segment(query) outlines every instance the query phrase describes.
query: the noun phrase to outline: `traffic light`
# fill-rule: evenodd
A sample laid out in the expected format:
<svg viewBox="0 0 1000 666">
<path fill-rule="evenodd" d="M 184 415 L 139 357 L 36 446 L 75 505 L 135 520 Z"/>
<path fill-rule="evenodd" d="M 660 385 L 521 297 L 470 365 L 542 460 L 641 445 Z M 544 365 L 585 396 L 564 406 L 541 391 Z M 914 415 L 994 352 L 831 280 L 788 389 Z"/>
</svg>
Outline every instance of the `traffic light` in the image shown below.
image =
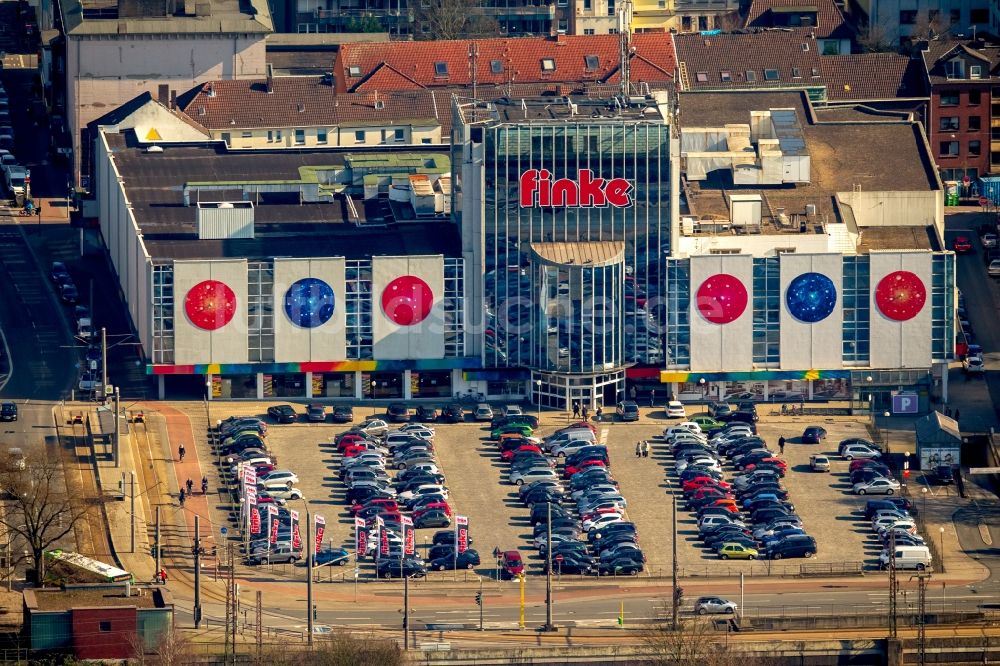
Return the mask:
<svg viewBox="0 0 1000 666">
<path fill-rule="evenodd" d="M 476 593 L 475 601 L 477 605 L 481 606 L 482 604 L 482 595 L 481 591 Z"/>
</svg>

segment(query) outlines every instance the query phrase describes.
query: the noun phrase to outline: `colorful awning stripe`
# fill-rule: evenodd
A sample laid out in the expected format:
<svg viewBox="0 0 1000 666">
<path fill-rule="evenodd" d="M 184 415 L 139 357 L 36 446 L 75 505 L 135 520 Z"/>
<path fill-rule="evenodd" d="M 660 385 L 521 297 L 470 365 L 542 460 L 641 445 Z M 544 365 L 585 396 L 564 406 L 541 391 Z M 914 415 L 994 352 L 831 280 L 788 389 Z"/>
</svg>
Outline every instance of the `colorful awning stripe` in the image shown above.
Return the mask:
<svg viewBox="0 0 1000 666">
<path fill-rule="evenodd" d="M 349 361 L 242 364 L 157 365 L 146 365 L 146 374 L 157 375 L 233 375 L 263 373 L 267 374 L 300 373 L 311 372 L 315 373 L 397 371 L 411 370 L 420 371 L 461 369 L 479 365 L 480 361 L 476 358 L 449 358 L 443 359 L 397 360 L 353 360 Z"/>
<path fill-rule="evenodd" d="M 837 370 L 796 370 L 792 371 L 768 370 L 737 372 L 712 372 L 704 373 L 677 371 L 660 371 L 659 376 L 661 383 L 691 383 L 698 382 L 703 379 L 707 382 L 738 381 L 792 380 L 849 379 L 851 374 L 850 369 L 841 369 Z"/>
</svg>

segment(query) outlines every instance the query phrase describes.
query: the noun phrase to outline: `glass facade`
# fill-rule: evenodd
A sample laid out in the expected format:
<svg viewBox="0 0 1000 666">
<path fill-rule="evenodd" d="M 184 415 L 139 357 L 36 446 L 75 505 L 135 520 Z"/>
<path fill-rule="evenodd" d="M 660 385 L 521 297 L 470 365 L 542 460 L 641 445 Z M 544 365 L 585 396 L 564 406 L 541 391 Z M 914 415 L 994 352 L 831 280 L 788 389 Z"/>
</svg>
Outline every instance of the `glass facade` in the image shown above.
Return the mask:
<svg viewBox="0 0 1000 666">
<path fill-rule="evenodd" d="M 620 118 L 586 120 L 573 116 L 579 122 L 498 124 L 483 128 L 484 158 L 484 270 L 486 311 L 485 367 L 528 367 L 537 362 L 547 368 L 553 366 L 548 350 L 550 325 L 535 306 L 536 296 L 529 258 L 529 243 L 615 241 L 624 243 L 625 256 L 621 279 L 624 361 L 662 365 L 662 326 L 649 323 L 665 321 L 666 309 L 658 298 L 664 281 L 665 256 L 669 251 L 670 210 L 669 127 L 661 123 Z M 547 170 L 553 183 L 558 179 L 581 180 L 581 171 L 588 170 L 599 179 L 625 178 L 630 185 L 630 206 L 548 207 L 520 204 L 520 176 L 530 169 Z M 593 358 L 577 359 L 581 368 L 599 365 L 596 352 Z M 552 278 L 558 295 L 560 277 L 538 274 L 539 280 Z M 561 365 L 556 357 L 554 366 L 568 368 L 569 361 Z M 610 358 L 609 351 L 600 351 L 601 358 Z M 534 335 L 545 337 L 535 343 Z"/>
<path fill-rule="evenodd" d="M 780 363 L 780 311 L 781 307 L 780 278 L 780 263 L 778 257 L 753 258 L 753 363 L 762 367 L 777 367 Z"/>
<path fill-rule="evenodd" d="M 347 260 L 345 267 L 345 284 L 346 290 L 347 358 L 351 360 L 368 359 L 372 358 L 373 352 L 372 311 L 372 266 L 370 260 Z"/>
<path fill-rule="evenodd" d="M 252 262 L 248 263 L 248 358 L 250 362 L 274 362 L 274 309 L 273 286 L 273 262 Z"/>
<path fill-rule="evenodd" d="M 152 290 L 152 362 L 162 364 L 172 364 L 174 360 L 174 312 L 173 269 L 172 265 L 154 265 L 152 275 L 153 279 Z"/>
<path fill-rule="evenodd" d="M 667 281 L 666 321 L 665 330 L 667 359 L 666 368 L 689 368 L 691 351 L 690 326 L 690 265 L 688 260 L 668 259 L 666 263 Z M 650 322 L 651 326 L 656 322 Z"/>
<path fill-rule="evenodd" d="M 944 361 L 953 357 L 955 344 L 955 286 L 954 282 L 955 270 L 955 254 L 937 254 L 932 257 L 933 267 L 931 295 L 932 317 L 932 355 L 935 360 Z"/>
<path fill-rule="evenodd" d="M 843 365 L 866 366 L 870 361 L 870 273 L 869 256 L 844 256 L 842 293 L 843 303 Z"/>
</svg>

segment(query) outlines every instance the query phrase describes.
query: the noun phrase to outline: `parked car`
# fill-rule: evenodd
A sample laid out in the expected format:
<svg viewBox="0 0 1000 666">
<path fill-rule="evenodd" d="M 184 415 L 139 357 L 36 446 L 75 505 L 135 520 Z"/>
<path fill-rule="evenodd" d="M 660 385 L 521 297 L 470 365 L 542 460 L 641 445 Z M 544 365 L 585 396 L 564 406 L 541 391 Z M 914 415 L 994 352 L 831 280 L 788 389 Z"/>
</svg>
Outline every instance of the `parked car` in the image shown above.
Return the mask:
<svg viewBox="0 0 1000 666">
<path fill-rule="evenodd" d="M 426 567 L 421 559 L 409 556 L 402 558 L 395 558 L 379 559 L 377 566 L 377 576 L 380 578 L 421 578 L 426 577 Z"/>
<path fill-rule="evenodd" d="M 616 413 L 621 421 L 638 421 L 640 416 L 638 404 L 633 400 L 619 402 L 616 407 Z"/>
<path fill-rule="evenodd" d="M 3 402 L 0 406 L 0 421 L 7 422 L 14 422 L 18 420 L 18 408 L 15 402 Z"/>
<path fill-rule="evenodd" d="M 509 580 L 515 578 L 524 572 L 524 564 L 520 552 L 516 551 L 503 551 L 499 557 L 500 573 L 502 578 Z"/>
<path fill-rule="evenodd" d="M 736 603 L 720 597 L 707 596 L 697 598 L 694 607 L 694 612 L 699 615 L 712 614 L 734 614 L 738 611 L 738 607 Z"/>
<path fill-rule="evenodd" d="M 857 458 L 874 459 L 881 458 L 881 452 L 874 448 L 863 444 L 852 444 L 845 447 L 841 453 L 842 457 L 849 461 L 853 460 Z"/>
<path fill-rule="evenodd" d="M 831 471 L 831 465 L 830 460 L 826 455 L 810 455 L 810 469 L 815 472 L 827 472 Z"/>
<path fill-rule="evenodd" d="M 973 246 L 969 237 L 962 235 L 955 237 L 952 244 L 954 252 L 962 254 L 971 252 L 973 250 Z"/>
<path fill-rule="evenodd" d="M 797 558 L 795 557 L 811 558 L 817 551 L 816 543 L 814 538 L 803 534 L 789 535 L 774 543 L 768 547 L 765 554 L 768 559 Z"/>
<path fill-rule="evenodd" d="M 819 426 L 808 426 L 804 431 L 800 439 L 801 442 L 805 444 L 819 444 L 826 438 L 827 434 L 826 430 Z"/>
<path fill-rule="evenodd" d="M 717 548 L 716 552 L 720 559 L 744 559 L 753 560 L 758 557 L 758 552 L 756 548 L 751 547 L 735 542 L 727 542 Z"/>
<path fill-rule="evenodd" d="M 464 421 L 465 417 L 465 413 L 461 404 L 455 403 L 445 406 L 439 418 L 442 422 L 451 423 L 459 423 Z"/>
<path fill-rule="evenodd" d="M 297 420 L 297 415 L 293 407 L 290 405 L 285 404 L 268 407 L 267 415 L 279 423 L 293 423 Z"/>
<path fill-rule="evenodd" d="M 319 403 L 312 403 L 308 405 L 306 410 L 307 420 L 311 422 L 321 422 L 325 421 L 326 411 L 325 406 Z"/>
<path fill-rule="evenodd" d="M 349 405 L 338 405 L 333 408 L 331 419 L 334 423 L 349 423 L 353 421 L 353 408 Z"/>
<path fill-rule="evenodd" d="M 387 409 L 387 421 L 397 423 L 409 421 L 409 411 L 407 406 L 403 403 L 391 403 Z"/>
<path fill-rule="evenodd" d="M 343 566 L 347 564 L 350 559 L 350 552 L 342 548 L 331 548 L 327 547 L 320 550 L 314 557 L 314 564 L 317 566 L 331 565 L 338 566 Z"/>
<path fill-rule="evenodd" d="M 953 467 L 950 465 L 937 465 L 934 468 L 930 476 L 932 481 L 939 484 L 949 484 L 954 483 L 955 480 Z"/>
<path fill-rule="evenodd" d="M 891 495 L 900 490 L 900 483 L 892 479 L 882 478 L 877 478 L 868 482 L 855 484 L 853 487 L 853 492 L 858 495 L 875 494 L 880 494 Z"/>
<path fill-rule="evenodd" d="M 473 569 L 481 564 L 480 557 L 477 551 L 472 549 L 468 549 L 461 553 L 441 556 L 430 560 L 429 565 L 430 569 L 441 571 L 448 569 Z"/>
<path fill-rule="evenodd" d="M 666 411 L 667 418 L 686 418 L 686 413 L 683 405 L 680 401 L 674 400 L 668 402 L 665 409 Z"/>
<path fill-rule="evenodd" d="M 494 412 L 488 403 L 481 403 L 477 405 L 474 414 L 475 421 L 491 421 L 494 417 Z"/>
</svg>

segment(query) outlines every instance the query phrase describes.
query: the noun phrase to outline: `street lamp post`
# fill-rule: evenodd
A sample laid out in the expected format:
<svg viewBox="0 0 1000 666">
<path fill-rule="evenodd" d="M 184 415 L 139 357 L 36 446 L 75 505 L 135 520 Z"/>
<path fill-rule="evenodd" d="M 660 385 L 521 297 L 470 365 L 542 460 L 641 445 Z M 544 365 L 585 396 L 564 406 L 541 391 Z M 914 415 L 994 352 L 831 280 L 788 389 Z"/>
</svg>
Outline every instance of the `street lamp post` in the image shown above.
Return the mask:
<svg viewBox="0 0 1000 666">
<path fill-rule="evenodd" d="M 928 493 L 928 489 L 926 486 L 921 489 L 922 504 L 921 508 L 921 512 L 924 516 L 924 520 L 926 521 L 926 498 Z"/>
<path fill-rule="evenodd" d="M 939 554 L 941 562 L 940 563 L 940 568 L 942 573 L 945 572 L 945 566 L 943 542 L 945 533 L 945 529 L 942 525 L 939 529 Z"/>
<path fill-rule="evenodd" d="M 887 422 L 885 429 L 884 440 L 885 449 L 884 454 L 888 455 L 890 450 L 889 443 L 889 427 Z M 884 411 L 883 416 L 887 419 L 892 416 L 889 411 Z"/>
<path fill-rule="evenodd" d="M 540 421 L 541 402 L 541 398 L 540 394 L 542 381 L 540 379 L 536 379 L 534 382 L 536 390 L 535 393 L 535 399 L 538 418 Z"/>
</svg>

